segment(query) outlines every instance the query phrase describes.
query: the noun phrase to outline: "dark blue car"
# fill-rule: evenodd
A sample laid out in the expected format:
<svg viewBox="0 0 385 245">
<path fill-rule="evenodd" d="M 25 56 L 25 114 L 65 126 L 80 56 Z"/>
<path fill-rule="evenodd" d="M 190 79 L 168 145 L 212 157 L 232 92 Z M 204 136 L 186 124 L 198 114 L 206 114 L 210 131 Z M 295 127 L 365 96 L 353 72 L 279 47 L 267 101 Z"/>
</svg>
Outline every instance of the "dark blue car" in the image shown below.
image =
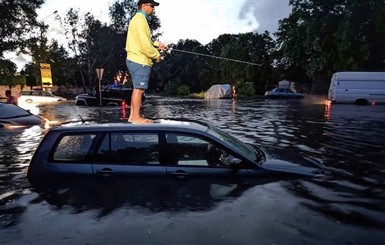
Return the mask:
<svg viewBox="0 0 385 245">
<path fill-rule="evenodd" d="M 21 127 L 37 125 L 44 126 L 46 122 L 46 120 L 45 120 L 39 116 L 35 115 L 28 111 L 18 106 L 12 104 L 2 103 L 0 101 L 0 128 L 5 127 Z"/>
<path fill-rule="evenodd" d="M 251 178 L 273 176 L 314 176 L 323 173 L 323 169 L 315 166 L 309 167 L 278 160 L 266 160 L 266 155 L 261 148 L 247 144 L 210 124 L 198 122 L 158 119 L 153 124 L 143 125 L 135 125 L 127 123 L 95 124 L 72 126 L 62 126 L 49 130 L 38 147 L 30 163 L 28 170 L 28 177 L 31 182 L 35 179 L 55 178 L 59 176 L 93 176 L 101 178 L 128 177 L 161 177 L 184 180 L 206 177 L 213 178 L 222 178 L 235 180 L 239 178 Z"/>
</svg>

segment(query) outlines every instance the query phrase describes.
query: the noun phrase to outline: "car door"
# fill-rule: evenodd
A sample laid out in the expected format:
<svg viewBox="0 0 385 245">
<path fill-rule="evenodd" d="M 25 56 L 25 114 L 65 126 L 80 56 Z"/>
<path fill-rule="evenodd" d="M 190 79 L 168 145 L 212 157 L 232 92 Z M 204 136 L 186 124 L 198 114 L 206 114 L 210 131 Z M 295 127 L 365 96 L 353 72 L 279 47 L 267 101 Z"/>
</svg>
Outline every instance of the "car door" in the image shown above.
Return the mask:
<svg viewBox="0 0 385 245">
<path fill-rule="evenodd" d="M 93 173 L 98 176 L 107 177 L 119 176 L 136 177 L 165 176 L 166 168 L 160 164 L 159 157 L 159 138 L 157 133 L 139 132 L 134 132 L 128 131 L 126 132 L 116 132 L 106 133 L 100 143 L 96 151 L 93 167 Z"/>
<path fill-rule="evenodd" d="M 167 177 L 181 180 L 186 179 L 192 180 L 199 179 L 208 179 L 218 181 L 237 181 L 243 177 L 248 177 L 249 173 L 247 168 L 241 167 L 236 169 L 232 168 L 229 159 L 234 158 L 223 146 L 211 140 L 198 135 L 178 133 L 165 133 L 165 139 L 166 143 L 162 150 L 161 159 L 162 163 L 166 165 L 166 171 Z"/>
</svg>

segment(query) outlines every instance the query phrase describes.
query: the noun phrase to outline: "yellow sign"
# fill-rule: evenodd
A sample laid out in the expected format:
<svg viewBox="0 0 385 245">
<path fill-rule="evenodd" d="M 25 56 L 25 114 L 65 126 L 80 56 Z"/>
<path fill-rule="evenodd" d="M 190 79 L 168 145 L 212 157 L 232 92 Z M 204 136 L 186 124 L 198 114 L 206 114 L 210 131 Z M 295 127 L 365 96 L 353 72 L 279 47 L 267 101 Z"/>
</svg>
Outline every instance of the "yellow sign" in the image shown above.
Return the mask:
<svg viewBox="0 0 385 245">
<path fill-rule="evenodd" d="M 42 82 L 42 87 L 45 88 L 52 88 L 52 83 L 51 68 L 50 64 L 44 63 L 40 63 L 41 76 Z"/>
</svg>

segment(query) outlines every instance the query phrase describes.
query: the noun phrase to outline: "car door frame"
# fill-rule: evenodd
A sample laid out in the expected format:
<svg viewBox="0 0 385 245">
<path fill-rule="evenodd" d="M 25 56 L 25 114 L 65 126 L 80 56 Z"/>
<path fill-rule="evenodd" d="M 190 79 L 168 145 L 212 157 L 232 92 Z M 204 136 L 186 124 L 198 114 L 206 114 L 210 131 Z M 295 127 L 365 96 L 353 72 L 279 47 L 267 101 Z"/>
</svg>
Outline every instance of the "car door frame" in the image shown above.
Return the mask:
<svg viewBox="0 0 385 245">
<path fill-rule="evenodd" d="M 187 135 L 196 137 L 209 142 L 213 142 L 217 145 L 223 148 L 235 157 L 239 158 L 244 166 L 247 166 L 247 168 L 239 168 L 223 167 L 201 166 L 192 166 L 184 165 L 186 166 L 179 165 L 169 164 L 162 162 L 166 167 L 166 177 L 181 180 L 206 178 L 219 180 L 221 179 L 227 181 L 233 182 L 233 181 L 237 182 L 243 178 L 247 178 L 263 170 L 255 167 L 246 159 L 234 152 L 230 149 L 221 143 L 214 139 L 201 134 L 196 133 L 192 133 L 173 131 L 169 131 L 167 132 L 163 132 L 160 136 L 161 145 L 162 145 L 161 151 L 167 148 L 166 133 L 171 133 Z"/>
<path fill-rule="evenodd" d="M 107 178 L 112 177 L 164 177 L 166 174 L 166 168 L 160 162 L 156 165 L 146 164 L 127 164 L 120 162 L 114 162 L 100 161 L 100 162 L 96 159 L 98 150 L 101 146 L 102 142 L 106 136 L 109 136 L 109 142 L 111 139 L 111 134 L 116 133 L 126 133 L 133 134 L 150 133 L 158 135 L 158 145 L 159 143 L 159 133 L 152 131 L 131 130 L 127 129 L 129 130 L 124 130 L 103 132 L 100 136 L 96 145 L 95 144 L 94 152 L 93 167 L 93 175 Z M 111 151 L 111 142 L 109 147 Z"/>
</svg>

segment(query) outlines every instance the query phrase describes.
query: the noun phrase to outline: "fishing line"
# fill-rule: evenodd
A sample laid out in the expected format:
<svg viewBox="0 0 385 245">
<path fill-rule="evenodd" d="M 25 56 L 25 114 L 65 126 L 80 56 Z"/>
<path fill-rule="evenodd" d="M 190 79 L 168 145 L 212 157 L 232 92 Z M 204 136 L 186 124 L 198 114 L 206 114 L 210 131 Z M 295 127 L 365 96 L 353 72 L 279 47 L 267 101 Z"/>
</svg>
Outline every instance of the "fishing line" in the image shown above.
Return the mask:
<svg viewBox="0 0 385 245">
<path fill-rule="evenodd" d="M 182 50 L 173 48 L 170 48 L 166 51 L 171 54 L 172 50 L 173 51 L 190 54 L 194 55 L 203 56 L 211 58 L 218 59 L 235 62 L 251 65 L 256 66 L 263 66 L 260 64 L 254 63 L 245 61 L 228 58 L 217 56 L 200 53 L 189 51 Z"/>
</svg>

